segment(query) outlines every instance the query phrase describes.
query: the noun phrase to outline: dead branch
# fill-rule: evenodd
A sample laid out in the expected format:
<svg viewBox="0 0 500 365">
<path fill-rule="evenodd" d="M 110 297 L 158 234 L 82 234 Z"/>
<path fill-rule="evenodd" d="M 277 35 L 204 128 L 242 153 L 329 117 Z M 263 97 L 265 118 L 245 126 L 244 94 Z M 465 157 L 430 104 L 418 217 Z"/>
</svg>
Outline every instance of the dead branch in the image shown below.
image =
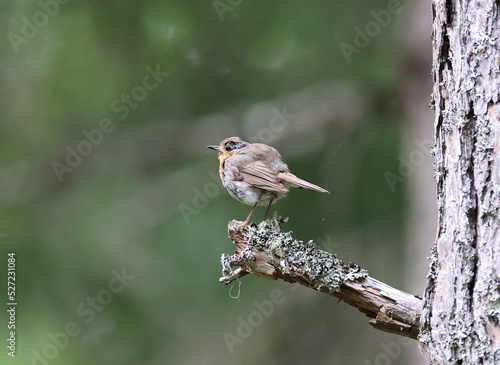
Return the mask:
<svg viewBox="0 0 500 365">
<path fill-rule="evenodd" d="M 333 296 L 357 308 L 368 316 L 373 327 L 380 330 L 416 339 L 419 333 L 422 300 L 413 295 L 398 290 L 369 276 L 367 271 L 353 263 L 345 264 L 333 254 L 317 249 L 313 241 L 305 243 L 293 238 L 290 233 L 281 232 L 282 219 L 276 215 L 273 219 L 266 220 L 257 226 L 253 224 L 242 227 L 243 222 L 232 220 L 228 225 L 229 236 L 237 247 L 235 254 L 230 256 L 223 254 L 221 260 L 223 276 L 218 280 L 226 285 L 249 273 L 273 280 L 281 279 L 291 283 L 298 283 Z M 232 267 L 238 267 L 234 272 Z"/>
</svg>

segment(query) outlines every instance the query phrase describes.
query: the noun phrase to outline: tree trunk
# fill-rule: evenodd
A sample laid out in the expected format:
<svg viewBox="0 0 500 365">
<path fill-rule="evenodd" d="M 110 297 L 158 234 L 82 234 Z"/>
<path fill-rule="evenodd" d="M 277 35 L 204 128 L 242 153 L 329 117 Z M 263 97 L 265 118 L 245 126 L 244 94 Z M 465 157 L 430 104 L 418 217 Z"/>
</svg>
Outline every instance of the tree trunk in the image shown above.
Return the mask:
<svg viewBox="0 0 500 365">
<path fill-rule="evenodd" d="M 433 22 L 433 67 L 434 87 L 432 101 L 435 111 L 435 177 L 437 184 L 438 230 L 426 286 L 420 339 L 423 351 L 431 364 L 500 364 L 500 239 L 499 234 L 500 178 L 499 174 L 500 134 L 500 106 L 499 101 L 500 79 L 500 57 L 499 0 L 434 0 L 432 4 Z"/>
</svg>

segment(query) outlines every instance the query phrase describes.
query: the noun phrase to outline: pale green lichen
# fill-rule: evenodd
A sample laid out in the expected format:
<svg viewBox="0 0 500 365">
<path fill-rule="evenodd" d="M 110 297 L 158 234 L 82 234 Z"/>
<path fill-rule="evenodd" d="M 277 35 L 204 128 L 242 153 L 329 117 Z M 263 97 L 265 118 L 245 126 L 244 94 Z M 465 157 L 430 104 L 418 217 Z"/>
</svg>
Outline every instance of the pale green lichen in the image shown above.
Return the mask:
<svg viewBox="0 0 500 365">
<path fill-rule="evenodd" d="M 330 292 L 339 291 L 342 284 L 348 280 L 352 281 L 364 279 L 368 276 L 368 272 L 357 265 L 352 263 L 346 265 L 333 254 L 317 249 L 315 244 L 312 240 L 306 243 L 295 239 L 291 236 L 291 232 L 281 232 L 281 224 L 283 221 L 278 216 L 273 219 L 268 219 L 257 226 L 253 225 L 247 228 L 245 235 L 248 245 L 257 247 L 266 251 L 269 255 L 275 268 L 283 273 L 290 275 L 300 275 L 311 281 L 316 288 L 325 288 Z"/>
</svg>

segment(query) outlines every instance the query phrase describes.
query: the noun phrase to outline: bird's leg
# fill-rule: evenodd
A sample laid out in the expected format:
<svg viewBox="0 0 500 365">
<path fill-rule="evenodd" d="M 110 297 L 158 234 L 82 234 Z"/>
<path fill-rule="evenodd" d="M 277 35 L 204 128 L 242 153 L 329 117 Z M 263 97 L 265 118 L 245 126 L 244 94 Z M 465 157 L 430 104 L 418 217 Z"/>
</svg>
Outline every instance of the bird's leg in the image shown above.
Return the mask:
<svg viewBox="0 0 500 365">
<path fill-rule="evenodd" d="M 272 204 L 274 200 L 274 198 L 271 198 L 267 209 L 265 214 L 264 219 L 265 220 Z"/>
<path fill-rule="evenodd" d="M 247 218 L 243 224 L 240 228 L 249 224 L 250 220 L 251 217 L 258 203 L 259 202 L 256 202 Z"/>
</svg>

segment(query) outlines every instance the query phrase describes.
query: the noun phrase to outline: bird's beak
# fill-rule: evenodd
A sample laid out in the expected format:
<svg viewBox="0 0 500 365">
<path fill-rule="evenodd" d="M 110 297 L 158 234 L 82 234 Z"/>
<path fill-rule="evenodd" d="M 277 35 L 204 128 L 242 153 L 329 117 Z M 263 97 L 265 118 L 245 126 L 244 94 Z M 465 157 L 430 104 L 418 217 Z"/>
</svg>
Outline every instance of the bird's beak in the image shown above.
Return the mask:
<svg viewBox="0 0 500 365">
<path fill-rule="evenodd" d="M 210 145 L 206 147 L 213 150 L 215 150 L 221 153 L 223 152 L 220 147 L 221 146 L 215 145 Z"/>
</svg>

